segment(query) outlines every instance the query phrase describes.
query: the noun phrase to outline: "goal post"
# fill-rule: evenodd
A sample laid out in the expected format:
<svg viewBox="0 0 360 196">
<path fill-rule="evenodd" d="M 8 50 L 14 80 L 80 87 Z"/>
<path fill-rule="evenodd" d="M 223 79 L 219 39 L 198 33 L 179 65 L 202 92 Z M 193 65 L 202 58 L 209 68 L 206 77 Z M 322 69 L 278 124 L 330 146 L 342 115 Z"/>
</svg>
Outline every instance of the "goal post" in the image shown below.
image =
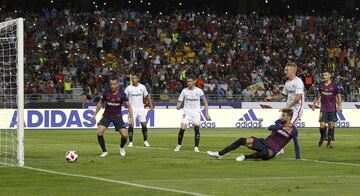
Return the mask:
<svg viewBox="0 0 360 196">
<path fill-rule="evenodd" d="M 24 29 L 23 18 L 16 19 L 3 22 L 0 22 L 0 166 L 17 166 L 21 167 L 24 166 Z"/>
<path fill-rule="evenodd" d="M 18 109 L 17 132 L 17 141 L 18 145 L 17 150 L 17 156 L 18 166 L 20 167 L 24 166 L 24 31 L 23 18 L 19 18 L 16 20 L 17 32 L 16 30 L 17 38 L 17 73 L 18 71 L 17 78 L 17 105 Z"/>
</svg>

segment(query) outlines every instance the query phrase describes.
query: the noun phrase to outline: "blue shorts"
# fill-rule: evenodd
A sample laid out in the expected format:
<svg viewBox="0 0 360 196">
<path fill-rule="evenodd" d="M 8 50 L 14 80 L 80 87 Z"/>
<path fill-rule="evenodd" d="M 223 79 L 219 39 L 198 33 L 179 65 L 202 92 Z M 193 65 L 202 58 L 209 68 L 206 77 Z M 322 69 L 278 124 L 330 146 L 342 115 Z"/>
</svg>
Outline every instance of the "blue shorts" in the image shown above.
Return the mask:
<svg viewBox="0 0 360 196">
<path fill-rule="evenodd" d="M 265 142 L 265 139 L 261 138 L 251 137 L 253 138 L 253 142 L 252 147 L 249 147 L 249 148 L 258 152 L 265 150 L 268 150 L 269 149 Z"/>
<path fill-rule="evenodd" d="M 332 122 L 336 122 L 337 120 L 337 113 L 335 112 L 321 112 L 320 110 L 319 118 L 319 122 L 323 122 L 327 123 Z"/>
<path fill-rule="evenodd" d="M 101 125 L 106 127 L 107 129 L 108 127 L 112 121 L 112 123 L 113 123 L 115 127 L 115 131 L 119 131 L 121 129 L 125 128 L 125 127 L 122 117 L 107 117 L 103 116 L 101 120 L 99 121 L 98 126 Z"/>
<path fill-rule="evenodd" d="M 268 160 L 274 158 L 277 152 L 275 152 L 269 148 L 265 141 L 266 140 L 262 138 L 250 137 L 253 138 L 253 142 L 252 147 L 247 147 L 250 149 L 254 150 L 258 152 L 264 151 L 268 152 L 270 149 L 273 153 L 274 154 L 270 157 L 262 158 L 264 160 Z"/>
</svg>

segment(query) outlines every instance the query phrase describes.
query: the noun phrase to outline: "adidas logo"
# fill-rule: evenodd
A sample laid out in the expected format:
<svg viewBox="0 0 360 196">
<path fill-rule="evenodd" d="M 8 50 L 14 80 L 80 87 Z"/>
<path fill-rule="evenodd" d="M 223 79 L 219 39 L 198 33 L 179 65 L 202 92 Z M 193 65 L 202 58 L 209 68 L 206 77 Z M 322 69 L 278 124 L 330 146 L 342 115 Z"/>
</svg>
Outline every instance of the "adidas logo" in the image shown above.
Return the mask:
<svg viewBox="0 0 360 196">
<path fill-rule="evenodd" d="M 200 114 L 201 116 L 201 121 L 207 121 L 206 118 L 206 111 L 204 108 Z M 213 121 L 211 119 L 211 117 L 209 121 Z"/>
<path fill-rule="evenodd" d="M 305 128 L 306 127 L 305 122 L 301 121 L 301 119 L 300 119 L 296 122 L 295 127 L 298 128 Z"/>
<path fill-rule="evenodd" d="M 211 120 L 212 119 L 208 120 L 210 121 L 206 120 L 206 112 L 204 108 L 200 114 L 200 127 L 203 128 L 216 128 L 216 122 Z M 194 124 L 190 123 L 189 124 L 189 128 L 193 128 L 194 126 Z"/>
<path fill-rule="evenodd" d="M 235 125 L 238 128 L 261 128 L 262 126 L 262 119 L 258 118 L 257 117 L 253 110 L 254 109 L 249 109 L 238 121 Z"/>
<path fill-rule="evenodd" d="M 335 127 L 340 128 L 349 128 L 350 126 L 350 122 L 348 122 L 342 112 L 337 112 L 337 117 L 338 121 L 336 122 L 335 123 Z"/>
</svg>

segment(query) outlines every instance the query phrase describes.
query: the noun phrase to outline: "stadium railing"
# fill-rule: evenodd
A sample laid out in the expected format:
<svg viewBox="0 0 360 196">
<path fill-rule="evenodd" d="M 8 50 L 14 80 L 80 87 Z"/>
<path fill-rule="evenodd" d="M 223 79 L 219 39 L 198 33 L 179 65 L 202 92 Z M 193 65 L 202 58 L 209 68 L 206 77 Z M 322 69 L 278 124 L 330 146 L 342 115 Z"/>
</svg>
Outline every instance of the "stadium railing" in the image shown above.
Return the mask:
<svg viewBox="0 0 360 196">
<path fill-rule="evenodd" d="M 54 94 L 50 95 L 42 94 L 25 94 L 25 103 L 39 103 L 70 102 L 80 102 L 78 103 L 87 102 L 91 102 L 95 99 L 99 99 L 101 97 L 93 97 L 89 100 L 85 99 L 86 96 L 76 96 L 69 94 Z M 212 94 L 206 94 L 207 100 L 210 102 L 245 102 L 243 101 L 250 102 L 259 102 L 264 101 L 265 96 L 261 97 L 254 96 L 250 98 L 246 98 L 241 94 L 235 94 L 231 96 Z M 179 94 L 151 94 L 153 102 L 176 102 L 177 98 L 178 98 Z M 347 96 L 347 101 L 353 102 L 360 101 L 360 95 L 354 96 Z M 313 101 L 314 95 L 306 95 L 306 101 L 311 102 Z"/>
</svg>

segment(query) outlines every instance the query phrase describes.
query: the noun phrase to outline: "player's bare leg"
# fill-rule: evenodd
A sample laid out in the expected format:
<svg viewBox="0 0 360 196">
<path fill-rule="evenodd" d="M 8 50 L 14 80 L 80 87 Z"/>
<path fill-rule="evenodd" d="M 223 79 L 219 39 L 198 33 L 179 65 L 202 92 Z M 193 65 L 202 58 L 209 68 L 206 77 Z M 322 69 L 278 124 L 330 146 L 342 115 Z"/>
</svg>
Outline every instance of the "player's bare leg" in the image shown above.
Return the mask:
<svg viewBox="0 0 360 196">
<path fill-rule="evenodd" d="M 127 141 L 127 135 L 126 130 L 125 128 L 121 128 L 119 131 L 120 137 L 121 137 L 120 142 L 120 154 L 121 156 L 125 156 L 126 152 L 125 154 L 125 148 L 124 148 Z"/>
<path fill-rule="evenodd" d="M 174 152 L 175 150 L 176 152 L 180 150 L 184 134 L 184 133 L 186 129 L 187 125 L 183 123 L 181 123 L 180 129 L 178 135 L 178 143 L 175 149 L 174 148 Z"/>
<path fill-rule="evenodd" d="M 141 122 L 142 131 L 144 144 L 145 147 L 150 147 L 150 145 L 147 140 L 148 138 L 148 132 L 146 122 Z"/>
<path fill-rule="evenodd" d="M 106 147 L 105 142 L 104 136 L 103 136 L 106 129 L 106 127 L 101 125 L 99 125 L 97 129 L 97 136 L 98 142 L 102 150 L 102 155 L 101 153 L 100 157 L 106 157 L 108 154 Z"/>
<path fill-rule="evenodd" d="M 322 146 L 323 142 L 326 138 L 326 124 L 325 122 L 321 122 L 320 125 L 320 129 L 319 127 L 320 133 L 320 137 L 318 145 L 321 146 Z"/>
</svg>

